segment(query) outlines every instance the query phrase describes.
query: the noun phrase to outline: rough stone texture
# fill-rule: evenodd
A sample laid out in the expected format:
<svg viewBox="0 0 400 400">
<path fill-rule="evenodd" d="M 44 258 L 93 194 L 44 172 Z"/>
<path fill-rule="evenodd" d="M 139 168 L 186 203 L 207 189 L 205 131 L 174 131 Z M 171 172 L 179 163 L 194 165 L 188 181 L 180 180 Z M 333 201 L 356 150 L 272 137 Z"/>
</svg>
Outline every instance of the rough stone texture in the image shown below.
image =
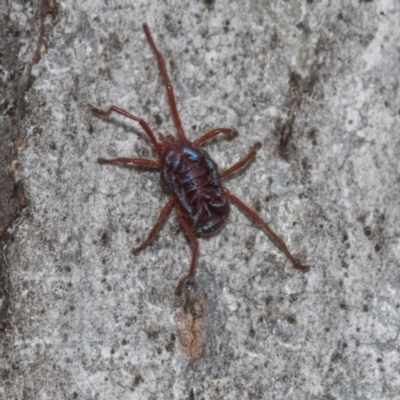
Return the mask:
<svg viewBox="0 0 400 400">
<path fill-rule="evenodd" d="M 17 182 L 15 174 L 18 163 L 18 151 L 26 135 L 24 119 L 29 105 L 24 97 L 34 81 L 34 77 L 31 72 L 34 64 L 38 62 L 45 48 L 45 42 L 48 28 L 56 18 L 55 9 L 47 1 L 43 0 L 30 2 L 5 0 L 0 3 L 0 126 L 0 334 L 7 326 L 10 314 L 8 313 L 9 301 L 9 269 L 5 260 L 5 249 L 11 242 L 13 238 L 8 229 L 19 215 L 21 211 L 27 204 L 22 182 Z"/>
<path fill-rule="evenodd" d="M 43 56 L 33 69 L 35 80 L 26 98 L 30 110 L 24 121 L 27 137 L 19 153 L 18 179 L 24 186 L 30 207 L 12 227 L 13 242 L 6 247 L 10 323 L 2 334 L 0 396 L 5 399 L 373 399 L 400 399 L 399 323 L 400 319 L 400 218 L 397 205 L 400 193 L 399 77 L 400 73 L 400 4 L 395 1 L 244 1 L 151 2 L 114 1 L 58 2 L 58 18 Z M 166 199 L 155 171 L 97 165 L 96 158 L 120 156 L 156 157 L 147 139 L 136 124 L 117 116 L 102 120 L 91 115 L 89 104 L 105 107 L 113 103 L 147 120 L 156 132 L 175 132 L 159 70 L 140 25 L 147 21 L 166 60 L 188 137 L 192 139 L 217 126 L 234 127 L 241 134 L 232 143 L 220 138 L 204 146 L 223 170 L 246 154 L 254 141 L 263 144 L 254 163 L 225 183 L 228 188 L 260 213 L 286 241 L 296 256 L 313 267 L 307 275 L 298 272 L 260 230 L 234 207 L 228 224 L 220 234 L 200 241 L 199 271 L 192 287 L 180 299 L 174 296 L 175 285 L 189 267 L 190 249 L 173 213 L 153 244 L 135 258 L 131 250 L 146 237 Z M 192 365 L 182 353 L 177 338 L 177 318 L 187 295 L 204 303 L 204 356 Z"/>
</svg>

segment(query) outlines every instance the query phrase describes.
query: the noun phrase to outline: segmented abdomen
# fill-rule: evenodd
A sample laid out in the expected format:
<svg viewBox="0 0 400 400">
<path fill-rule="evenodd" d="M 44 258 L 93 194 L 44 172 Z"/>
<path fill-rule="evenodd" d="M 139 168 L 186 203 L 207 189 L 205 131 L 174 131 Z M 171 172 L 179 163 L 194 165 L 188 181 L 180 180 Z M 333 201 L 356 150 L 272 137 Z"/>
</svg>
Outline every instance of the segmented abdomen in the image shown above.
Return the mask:
<svg viewBox="0 0 400 400">
<path fill-rule="evenodd" d="M 167 146 L 162 157 L 164 165 L 161 176 L 164 190 L 169 194 L 174 194 L 183 212 L 183 216 L 196 236 L 204 235 L 213 233 L 223 225 L 229 214 L 229 203 L 224 195 L 221 183 L 218 175 L 218 167 L 205 150 L 194 148 L 190 142 L 183 140 L 177 140 Z"/>
</svg>

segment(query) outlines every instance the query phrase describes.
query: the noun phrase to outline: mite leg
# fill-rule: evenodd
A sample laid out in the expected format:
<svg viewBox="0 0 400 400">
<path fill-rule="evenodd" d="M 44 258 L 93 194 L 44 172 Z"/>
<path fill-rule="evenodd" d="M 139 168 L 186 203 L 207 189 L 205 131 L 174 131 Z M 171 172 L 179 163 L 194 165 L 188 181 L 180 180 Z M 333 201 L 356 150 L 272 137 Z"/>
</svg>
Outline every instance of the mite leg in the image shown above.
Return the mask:
<svg viewBox="0 0 400 400">
<path fill-rule="evenodd" d="M 228 140 L 230 140 L 234 139 L 237 135 L 237 131 L 227 128 L 217 128 L 205 134 L 196 140 L 195 140 L 193 144 L 195 148 L 199 147 L 202 144 L 208 140 L 209 140 L 221 133 L 225 134 Z"/>
<path fill-rule="evenodd" d="M 133 253 L 136 255 L 142 250 L 151 242 L 158 232 L 161 226 L 166 219 L 171 209 L 175 202 L 175 197 L 171 196 L 169 200 L 162 210 L 158 218 L 156 223 L 152 229 L 148 237 L 138 248 L 134 249 Z"/>
<path fill-rule="evenodd" d="M 126 164 L 131 164 L 139 166 L 154 168 L 161 168 L 163 167 L 163 163 L 161 161 L 157 161 L 145 159 L 127 158 L 123 158 L 109 159 L 99 158 L 98 161 L 101 164 L 110 164 L 114 165 L 119 163 Z"/>
<path fill-rule="evenodd" d="M 261 142 L 256 142 L 258 143 L 255 143 L 251 152 L 243 159 L 222 173 L 219 176 L 221 180 L 231 175 L 244 166 L 255 157 L 256 153 L 261 147 Z"/>
<path fill-rule="evenodd" d="M 256 212 L 252 210 L 238 198 L 232 194 L 224 187 L 224 192 L 227 198 L 237 205 L 241 210 L 257 223 L 261 225 L 267 232 L 272 239 L 280 246 L 288 258 L 292 263 L 295 269 L 297 269 L 301 271 L 306 272 L 310 269 L 310 267 L 299 263 L 297 261 L 292 255 L 288 249 L 284 241 L 268 226 Z"/>
<path fill-rule="evenodd" d="M 179 206 L 176 208 L 178 220 L 188 236 L 190 241 L 193 246 L 192 260 L 188 274 L 181 279 L 178 284 L 175 291 L 176 295 L 180 296 L 182 292 L 182 288 L 186 281 L 195 274 L 197 257 L 198 251 L 198 243 L 197 239 L 195 235 L 183 217 L 182 212 Z"/>
<path fill-rule="evenodd" d="M 143 28 L 147 39 L 151 47 L 157 58 L 158 63 L 166 85 L 168 98 L 169 100 L 171 110 L 177 130 L 177 134 L 180 139 L 184 139 L 186 138 L 179 115 L 177 108 L 174 94 L 172 85 L 168 76 L 168 75 L 163 58 L 161 54 L 158 50 L 151 35 L 150 31 L 147 24 L 143 24 Z"/>
<path fill-rule="evenodd" d="M 151 142 L 160 155 L 162 151 L 162 146 L 157 141 L 154 134 L 148 125 L 143 119 L 136 117 L 129 113 L 123 110 L 118 107 L 111 105 L 109 109 L 105 111 L 94 107 L 92 108 L 92 112 L 100 116 L 105 117 L 109 116 L 113 112 L 115 112 L 133 120 L 139 123 L 143 130 L 145 131 Z"/>
</svg>

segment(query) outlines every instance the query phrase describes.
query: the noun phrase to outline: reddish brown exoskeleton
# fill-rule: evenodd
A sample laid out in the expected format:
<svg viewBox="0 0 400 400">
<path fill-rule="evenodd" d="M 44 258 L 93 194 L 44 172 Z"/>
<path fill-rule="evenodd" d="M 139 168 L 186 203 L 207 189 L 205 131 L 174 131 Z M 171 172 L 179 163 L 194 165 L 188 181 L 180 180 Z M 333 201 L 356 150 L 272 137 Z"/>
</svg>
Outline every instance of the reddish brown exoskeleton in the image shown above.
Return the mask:
<svg viewBox="0 0 400 400">
<path fill-rule="evenodd" d="M 195 274 L 197 256 L 199 247 L 197 237 L 212 234 L 221 229 L 229 215 L 230 207 L 229 202 L 233 202 L 249 217 L 264 228 L 270 236 L 282 249 L 295 268 L 304 272 L 309 270 L 308 266 L 300 264 L 292 255 L 284 242 L 263 220 L 256 212 L 251 209 L 222 185 L 221 181 L 228 177 L 247 164 L 255 157 L 257 151 L 261 146 L 260 142 L 255 144 L 247 156 L 220 174 L 216 164 L 211 158 L 208 153 L 200 148 L 202 144 L 220 134 L 224 134 L 229 141 L 236 137 L 236 132 L 228 128 L 217 128 L 205 134 L 193 142 L 187 139 L 180 119 L 172 86 L 161 54 L 156 47 L 148 27 L 145 23 L 143 27 L 147 39 L 157 58 L 160 69 L 166 85 L 170 107 L 177 131 L 177 137 L 160 134 L 158 141 L 147 123 L 143 120 L 115 106 L 111 106 L 106 112 L 95 107 L 91 111 L 100 116 L 109 116 L 113 111 L 138 122 L 147 135 L 159 156 L 159 160 L 154 160 L 133 158 L 99 159 L 99 164 L 114 164 L 121 163 L 160 169 L 163 189 L 169 195 L 169 199 L 160 214 L 156 223 L 145 241 L 133 251 L 136 254 L 146 247 L 156 235 L 174 205 L 178 220 L 186 233 L 193 247 L 193 252 L 189 272 L 179 282 L 176 289 L 176 294 L 180 295 L 185 282 Z"/>
</svg>

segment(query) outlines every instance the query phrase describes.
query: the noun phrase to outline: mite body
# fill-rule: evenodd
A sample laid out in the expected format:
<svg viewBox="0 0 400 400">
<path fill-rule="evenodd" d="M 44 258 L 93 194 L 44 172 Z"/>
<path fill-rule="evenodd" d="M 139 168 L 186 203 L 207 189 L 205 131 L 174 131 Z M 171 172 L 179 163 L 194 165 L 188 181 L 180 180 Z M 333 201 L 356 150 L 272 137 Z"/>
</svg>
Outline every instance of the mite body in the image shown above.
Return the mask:
<svg viewBox="0 0 400 400">
<path fill-rule="evenodd" d="M 257 151 L 261 146 L 260 142 L 255 144 L 247 156 L 220 174 L 216 165 L 207 152 L 198 148 L 205 142 L 220 134 L 224 134 L 229 141 L 236 137 L 236 132 L 228 128 L 217 128 L 205 134 L 192 143 L 187 139 L 180 119 L 172 86 L 161 54 L 155 45 L 148 26 L 144 23 L 143 28 L 147 39 L 156 57 L 166 85 L 168 98 L 177 131 L 177 137 L 160 134 L 158 141 L 153 132 L 144 120 L 112 105 L 107 111 L 96 108 L 92 108 L 93 113 L 103 117 L 108 116 L 113 112 L 120 114 L 139 123 L 147 135 L 158 154 L 159 160 L 154 160 L 122 157 L 114 159 L 99 159 L 99 164 L 130 164 L 138 166 L 160 169 L 163 189 L 169 195 L 169 199 L 160 214 L 156 223 L 145 241 L 133 251 L 136 254 L 146 247 L 156 235 L 172 208 L 175 207 L 178 220 L 188 237 L 193 247 L 192 258 L 189 271 L 178 283 L 175 294 L 180 295 L 184 285 L 195 273 L 198 250 L 198 244 L 197 237 L 211 234 L 221 229 L 229 215 L 230 207 L 230 201 L 234 203 L 249 217 L 265 229 L 269 235 L 284 252 L 295 268 L 305 272 L 309 270 L 308 266 L 300 264 L 292 255 L 284 242 L 265 222 L 262 218 L 239 199 L 222 186 L 222 181 L 247 164 L 255 157 Z"/>
<path fill-rule="evenodd" d="M 174 195 L 182 211 L 182 216 L 196 237 L 214 233 L 222 227 L 228 217 L 230 209 L 230 204 L 223 191 L 223 188 L 219 176 L 218 167 L 206 151 L 194 147 L 191 142 L 184 140 L 177 140 L 167 146 L 162 157 L 164 167 L 161 172 L 162 183 L 164 190 L 167 194 Z"/>
</svg>

